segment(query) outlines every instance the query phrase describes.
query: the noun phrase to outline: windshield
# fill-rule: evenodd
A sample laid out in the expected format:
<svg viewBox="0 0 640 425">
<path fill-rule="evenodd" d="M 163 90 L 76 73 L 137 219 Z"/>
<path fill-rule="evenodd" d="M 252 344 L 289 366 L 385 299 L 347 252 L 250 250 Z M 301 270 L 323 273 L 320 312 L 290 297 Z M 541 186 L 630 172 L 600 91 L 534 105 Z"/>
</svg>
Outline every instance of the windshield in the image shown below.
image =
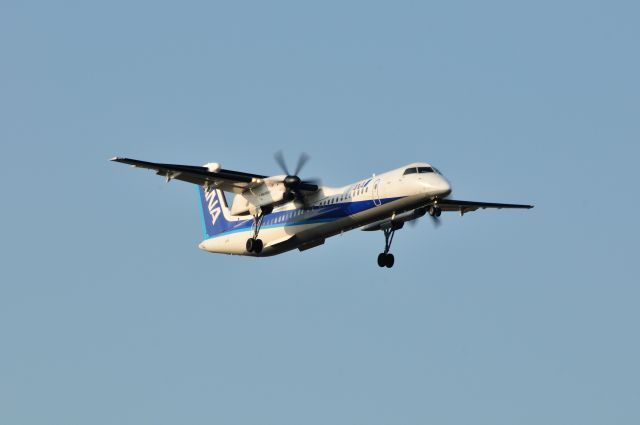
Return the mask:
<svg viewBox="0 0 640 425">
<path fill-rule="evenodd" d="M 435 167 L 425 166 L 421 166 L 419 167 L 414 167 L 408 168 L 404 171 L 403 175 L 414 174 L 418 173 L 422 174 L 431 173 L 436 173 L 441 174 Z"/>
</svg>

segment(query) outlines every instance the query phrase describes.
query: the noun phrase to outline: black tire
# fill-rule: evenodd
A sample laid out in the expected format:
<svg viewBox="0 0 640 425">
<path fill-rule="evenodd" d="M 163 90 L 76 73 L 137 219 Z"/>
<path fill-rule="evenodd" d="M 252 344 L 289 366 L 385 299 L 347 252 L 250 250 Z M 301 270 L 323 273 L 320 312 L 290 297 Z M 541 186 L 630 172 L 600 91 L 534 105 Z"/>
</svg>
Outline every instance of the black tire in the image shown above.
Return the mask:
<svg viewBox="0 0 640 425">
<path fill-rule="evenodd" d="M 258 254 L 262 252 L 263 248 L 263 241 L 260 239 L 256 239 L 254 243 L 254 252 Z"/>
<path fill-rule="evenodd" d="M 246 248 L 247 252 L 253 252 L 255 246 L 253 237 L 251 238 L 246 241 Z"/>
<path fill-rule="evenodd" d="M 381 252 L 378 256 L 377 262 L 379 267 L 385 267 L 386 261 L 386 254 L 382 253 Z"/>
<path fill-rule="evenodd" d="M 435 217 L 440 217 L 440 216 L 442 212 L 443 211 L 439 208 L 436 208 L 435 211 Z"/>
<path fill-rule="evenodd" d="M 385 257 L 385 263 L 384 265 L 388 268 L 394 267 L 393 266 L 395 261 L 394 256 L 395 255 L 388 253 Z"/>
<path fill-rule="evenodd" d="M 428 209 L 428 214 L 433 217 L 435 217 L 436 212 L 436 208 L 434 206 L 430 206 Z"/>
</svg>

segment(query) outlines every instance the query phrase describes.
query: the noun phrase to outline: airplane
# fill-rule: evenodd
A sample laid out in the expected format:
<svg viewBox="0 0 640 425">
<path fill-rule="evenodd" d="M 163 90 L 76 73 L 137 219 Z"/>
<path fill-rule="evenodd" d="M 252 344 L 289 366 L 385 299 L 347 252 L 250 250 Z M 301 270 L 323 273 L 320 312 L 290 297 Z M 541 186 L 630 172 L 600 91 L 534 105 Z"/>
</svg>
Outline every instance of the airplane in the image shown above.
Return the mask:
<svg viewBox="0 0 640 425">
<path fill-rule="evenodd" d="M 462 215 L 475 210 L 488 208 L 531 209 L 533 205 L 476 202 L 450 199 L 451 185 L 440 171 L 428 163 L 416 162 L 339 187 L 322 186 L 319 181 L 301 179 L 298 174 L 309 158 L 305 153 L 301 155 L 293 172 L 289 172 L 282 152 L 277 152 L 275 158 L 284 174 L 268 176 L 223 169 L 219 163 L 209 163 L 199 166 L 156 163 L 121 157 L 115 157 L 110 160 L 136 167 L 153 170 L 168 181 L 179 180 L 197 185 L 201 211 L 203 240 L 198 247 L 206 252 L 259 257 L 272 256 L 296 249 L 303 251 L 322 245 L 329 238 L 357 228 L 367 231 L 382 231 L 385 239 L 384 251 L 377 256 L 378 267 L 392 268 L 396 260 L 390 251 L 394 235 L 406 223 L 428 214 L 437 223 L 442 212 L 457 212 Z M 230 207 L 224 192 L 234 194 Z"/>
</svg>

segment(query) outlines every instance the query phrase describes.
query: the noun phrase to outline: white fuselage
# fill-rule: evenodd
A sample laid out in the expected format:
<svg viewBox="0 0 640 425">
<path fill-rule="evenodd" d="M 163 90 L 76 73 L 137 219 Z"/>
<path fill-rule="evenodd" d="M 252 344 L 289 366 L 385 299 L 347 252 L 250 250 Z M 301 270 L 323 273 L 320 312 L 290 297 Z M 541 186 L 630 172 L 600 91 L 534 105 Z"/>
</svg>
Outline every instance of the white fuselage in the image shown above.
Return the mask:
<svg viewBox="0 0 640 425">
<path fill-rule="evenodd" d="M 438 172 L 403 174 L 408 167 L 430 167 L 424 163 L 414 163 L 340 188 L 322 187 L 307 199 L 306 209 L 293 202 L 289 202 L 274 209 L 271 213 L 264 216 L 259 235 L 265 246 L 260 254 L 246 252 L 246 240 L 252 236 L 253 217 L 249 215 L 233 216 L 227 208 L 223 208 L 224 218 L 233 224 L 232 229 L 204 240 L 200 243 L 199 248 L 212 253 L 223 253 L 236 255 L 269 256 L 295 249 L 305 250 L 322 244 L 329 237 L 383 220 L 392 220 L 397 215 L 429 205 L 435 198 L 447 196 L 451 191 L 450 183 Z"/>
</svg>

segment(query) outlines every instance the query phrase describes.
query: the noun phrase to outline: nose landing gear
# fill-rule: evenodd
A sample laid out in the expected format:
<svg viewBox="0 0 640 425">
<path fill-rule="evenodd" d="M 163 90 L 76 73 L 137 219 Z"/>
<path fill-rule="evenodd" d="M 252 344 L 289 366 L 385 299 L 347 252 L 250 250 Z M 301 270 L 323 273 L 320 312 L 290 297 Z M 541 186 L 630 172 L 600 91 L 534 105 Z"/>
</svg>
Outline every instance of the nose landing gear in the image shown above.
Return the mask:
<svg viewBox="0 0 640 425">
<path fill-rule="evenodd" d="M 384 252 L 378 255 L 377 262 L 379 267 L 385 267 L 389 268 L 393 267 L 395 260 L 394 255 L 389 252 L 393 239 L 396 229 L 390 228 L 388 229 L 383 229 L 384 234 L 385 238 L 385 247 Z"/>
</svg>

